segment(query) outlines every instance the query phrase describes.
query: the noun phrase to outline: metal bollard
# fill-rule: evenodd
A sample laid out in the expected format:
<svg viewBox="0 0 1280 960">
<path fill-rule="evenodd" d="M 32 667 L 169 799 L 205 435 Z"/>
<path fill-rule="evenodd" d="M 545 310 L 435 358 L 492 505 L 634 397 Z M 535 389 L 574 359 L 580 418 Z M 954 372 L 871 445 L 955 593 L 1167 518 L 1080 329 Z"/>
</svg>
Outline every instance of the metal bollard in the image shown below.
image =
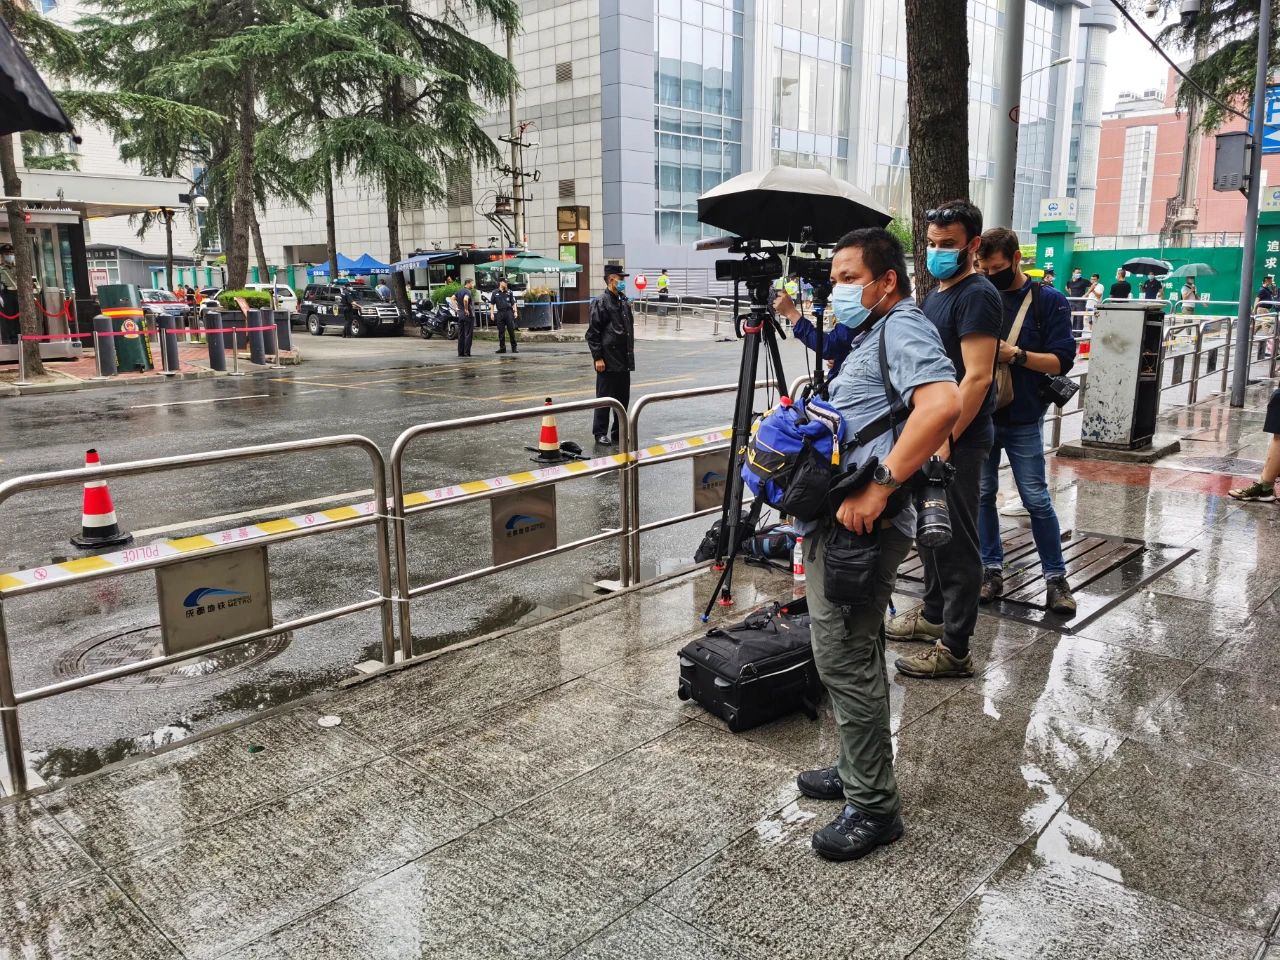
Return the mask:
<svg viewBox="0 0 1280 960">
<path fill-rule="evenodd" d="M 276 330 L 274 319 L 274 310 L 261 310 L 261 325 L 271 328 L 261 331 L 265 354 L 274 358 L 278 364 L 278 350 Z"/>
<path fill-rule="evenodd" d="M 180 370 L 180 363 L 178 351 L 178 339 L 175 331 L 175 318 L 168 316 L 161 316 L 157 323 L 161 344 L 162 371 L 166 376 L 179 374 Z"/>
<path fill-rule="evenodd" d="M 248 315 L 248 321 L 247 339 L 251 362 L 258 365 L 266 365 L 266 358 L 263 331 L 259 329 L 253 329 L 261 326 L 261 310 L 249 310 Z"/>
<path fill-rule="evenodd" d="M 221 334 L 222 326 L 222 318 L 219 312 L 211 311 L 206 314 L 205 325 L 209 332 L 206 337 L 206 342 L 210 368 L 217 372 L 226 372 L 226 359 L 224 335 Z"/>
<path fill-rule="evenodd" d="M 117 375 L 118 369 L 114 337 L 110 336 L 113 332 L 113 327 L 111 319 L 99 313 L 93 318 L 92 323 L 99 375 L 103 380 Z M 105 350 L 101 345 L 106 342 Z"/>
<path fill-rule="evenodd" d="M 276 341 L 278 349 L 286 352 L 292 350 L 291 339 L 291 314 L 285 310 L 275 311 Z"/>
</svg>

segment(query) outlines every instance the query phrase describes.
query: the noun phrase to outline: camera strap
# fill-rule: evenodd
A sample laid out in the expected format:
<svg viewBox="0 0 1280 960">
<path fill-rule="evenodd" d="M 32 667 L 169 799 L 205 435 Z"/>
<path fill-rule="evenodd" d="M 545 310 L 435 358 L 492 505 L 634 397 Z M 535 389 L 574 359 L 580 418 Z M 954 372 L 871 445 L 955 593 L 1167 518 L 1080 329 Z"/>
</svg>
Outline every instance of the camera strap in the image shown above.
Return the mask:
<svg viewBox="0 0 1280 960">
<path fill-rule="evenodd" d="M 890 408 L 887 413 L 869 423 L 855 433 L 845 447 L 847 449 L 862 446 L 892 429 L 895 441 L 899 433 L 901 424 L 909 414 L 909 410 L 891 381 L 887 357 L 887 317 L 881 329 L 878 346 L 878 362 L 883 385 Z"/>
</svg>

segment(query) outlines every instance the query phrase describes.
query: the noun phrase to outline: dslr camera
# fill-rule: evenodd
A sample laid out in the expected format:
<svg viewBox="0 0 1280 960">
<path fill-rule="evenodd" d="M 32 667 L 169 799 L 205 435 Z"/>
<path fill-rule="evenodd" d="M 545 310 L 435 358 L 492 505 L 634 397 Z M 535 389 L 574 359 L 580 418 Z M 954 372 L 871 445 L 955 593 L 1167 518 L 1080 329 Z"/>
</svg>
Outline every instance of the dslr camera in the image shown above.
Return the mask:
<svg viewBox="0 0 1280 960">
<path fill-rule="evenodd" d="M 917 544 L 929 548 L 939 548 L 951 543 L 952 535 L 946 491 L 953 479 L 956 471 L 953 465 L 934 454 L 921 468 L 914 478 L 912 484 L 917 506 Z"/>
</svg>

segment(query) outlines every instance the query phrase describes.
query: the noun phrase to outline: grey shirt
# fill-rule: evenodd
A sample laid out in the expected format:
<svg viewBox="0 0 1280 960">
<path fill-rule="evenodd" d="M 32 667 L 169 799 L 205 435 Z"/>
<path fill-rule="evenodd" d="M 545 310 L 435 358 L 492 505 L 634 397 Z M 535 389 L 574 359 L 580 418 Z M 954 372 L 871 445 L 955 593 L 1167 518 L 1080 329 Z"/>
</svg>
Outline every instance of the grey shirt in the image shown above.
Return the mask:
<svg viewBox="0 0 1280 960">
<path fill-rule="evenodd" d="M 936 327 L 923 313 L 911 297 L 900 302 L 865 334 L 855 339 L 850 353 L 830 386 L 830 402 L 843 416 L 846 438 L 886 414 L 890 408 L 879 365 L 879 343 L 882 333 L 886 336 L 887 364 L 892 385 L 909 406 L 916 387 L 935 382 L 956 383 L 956 369 L 948 356 Z M 893 431 L 886 431 L 878 437 L 847 452 L 846 470 L 856 469 L 874 455 L 884 460 L 897 440 Z M 906 538 L 915 539 L 915 507 L 909 506 L 894 519 L 895 526 Z"/>
</svg>

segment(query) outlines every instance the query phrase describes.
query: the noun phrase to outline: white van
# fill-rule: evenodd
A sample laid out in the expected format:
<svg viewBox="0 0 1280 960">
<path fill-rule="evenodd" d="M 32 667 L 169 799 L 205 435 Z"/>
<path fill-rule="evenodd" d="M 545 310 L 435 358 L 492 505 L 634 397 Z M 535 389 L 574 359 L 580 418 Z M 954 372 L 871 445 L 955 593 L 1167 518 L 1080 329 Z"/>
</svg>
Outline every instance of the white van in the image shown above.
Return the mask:
<svg viewBox="0 0 1280 960">
<path fill-rule="evenodd" d="M 265 291 L 269 293 L 273 292 L 276 299 L 276 304 L 274 309 L 287 311 L 292 314 L 298 312 L 298 301 L 295 292 L 285 284 L 255 283 L 247 283 L 244 289 Z"/>
</svg>

